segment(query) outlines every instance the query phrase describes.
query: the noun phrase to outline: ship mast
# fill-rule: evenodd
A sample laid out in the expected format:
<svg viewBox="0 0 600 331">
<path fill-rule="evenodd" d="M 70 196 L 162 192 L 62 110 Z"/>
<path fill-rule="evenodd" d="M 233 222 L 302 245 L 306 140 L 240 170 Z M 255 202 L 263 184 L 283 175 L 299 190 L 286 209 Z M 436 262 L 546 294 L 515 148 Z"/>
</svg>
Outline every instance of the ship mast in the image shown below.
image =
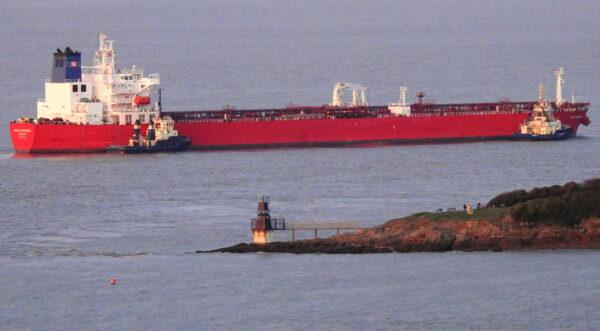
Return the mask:
<svg viewBox="0 0 600 331">
<path fill-rule="evenodd" d="M 555 71 L 556 81 L 556 106 L 559 107 L 561 106 L 563 102 L 562 97 L 562 88 L 564 84 L 564 70 L 562 67 Z"/>
<path fill-rule="evenodd" d="M 100 67 L 106 72 L 104 73 L 112 74 L 114 70 L 115 66 L 115 52 L 113 47 L 114 41 L 112 40 L 106 40 L 107 38 L 103 32 L 98 32 L 98 48 L 95 53 L 94 62 L 94 66 Z"/>
<path fill-rule="evenodd" d="M 405 87 L 400 87 L 399 103 L 399 106 L 406 106 L 406 96 L 407 88 Z"/>
<path fill-rule="evenodd" d="M 545 89 L 543 84 L 544 83 L 540 82 L 539 87 L 539 92 L 538 101 L 541 105 L 544 101 Z"/>
</svg>

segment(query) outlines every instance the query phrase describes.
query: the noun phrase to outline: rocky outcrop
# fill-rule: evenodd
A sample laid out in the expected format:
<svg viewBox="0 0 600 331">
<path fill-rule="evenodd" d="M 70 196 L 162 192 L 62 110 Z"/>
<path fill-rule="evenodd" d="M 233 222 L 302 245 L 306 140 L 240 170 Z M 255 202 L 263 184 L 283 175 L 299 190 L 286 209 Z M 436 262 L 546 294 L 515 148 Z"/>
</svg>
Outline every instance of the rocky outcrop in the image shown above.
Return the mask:
<svg viewBox="0 0 600 331">
<path fill-rule="evenodd" d="M 237 253 L 254 252 L 311 253 L 361 253 L 442 251 L 515 250 L 546 249 L 600 249 L 600 178 L 587 180 L 580 184 L 571 182 L 561 186 L 557 185 L 533 189 L 529 191 L 520 190 L 499 194 L 487 204 L 488 208 L 477 209 L 471 216 L 462 211 L 439 213 L 421 213 L 400 219 L 392 220 L 380 226 L 324 239 L 305 240 L 296 242 L 278 242 L 258 245 L 254 244 L 241 244 L 212 251 Z"/>
<path fill-rule="evenodd" d="M 209 252 L 249 253 L 253 252 L 292 253 L 296 254 L 309 253 L 342 254 L 408 252 L 460 251 L 558 249 L 600 249 L 600 219 L 596 218 L 583 220 L 577 227 L 566 227 L 558 225 L 543 225 L 533 226 L 517 222 L 509 215 L 496 218 L 482 219 L 438 219 L 420 214 L 420 216 L 413 216 L 401 219 L 392 220 L 380 226 L 365 229 L 355 233 L 338 235 L 330 238 L 307 240 L 292 242 L 277 242 L 259 245 L 253 244 L 241 244 Z"/>
</svg>

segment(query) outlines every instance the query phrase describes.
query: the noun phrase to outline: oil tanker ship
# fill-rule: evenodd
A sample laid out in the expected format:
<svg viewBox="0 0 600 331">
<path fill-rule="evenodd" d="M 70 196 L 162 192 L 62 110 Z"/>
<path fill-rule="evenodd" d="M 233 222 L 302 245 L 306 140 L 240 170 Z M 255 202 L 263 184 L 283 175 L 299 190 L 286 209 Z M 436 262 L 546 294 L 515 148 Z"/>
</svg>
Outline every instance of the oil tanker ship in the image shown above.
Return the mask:
<svg viewBox="0 0 600 331">
<path fill-rule="evenodd" d="M 145 75 L 139 68 L 121 69 L 116 67 L 114 43 L 100 32 L 98 46 L 92 66 L 81 66 L 81 53 L 67 48 L 53 53 L 52 76 L 45 83 L 45 98 L 38 100 L 36 118 L 21 118 L 10 123 L 9 127 L 14 150 L 18 153 L 106 152 L 108 146 L 126 145 L 132 135 L 134 122 L 141 122 L 141 132 L 145 135 L 149 123 L 160 118 L 171 117 L 179 134 L 191 139 L 191 149 L 213 149 L 294 146 L 323 146 L 377 143 L 409 143 L 511 139 L 516 135 L 539 135 L 536 131 L 541 117 L 544 127 L 560 129 L 561 136 L 575 136 L 580 125 L 590 125 L 587 115 L 589 103 L 563 101 L 562 92 L 564 70 L 556 70 L 556 100 L 552 102 L 544 101 L 542 86 L 538 100 L 521 102 L 502 100 L 487 103 L 437 104 L 424 100 L 424 93 L 417 94 L 418 100 L 410 105 L 406 101 L 406 88 L 400 88 L 400 97 L 397 103 L 378 106 L 367 105 L 367 88 L 355 84 L 339 83 L 335 85 L 331 103 L 319 106 L 289 106 L 285 108 L 240 110 L 229 107 L 213 111 L 165 112 L 161 110 L 159 74 Z M 351 92 L 351 101 L 344 102 L 344 92 Z M 157 102 L 151 102 L 157 93 Z M 545 131 L 541 135 L 553 134 Z M 534 122 L 532 113 L 537 114 Z"/>
</svg>

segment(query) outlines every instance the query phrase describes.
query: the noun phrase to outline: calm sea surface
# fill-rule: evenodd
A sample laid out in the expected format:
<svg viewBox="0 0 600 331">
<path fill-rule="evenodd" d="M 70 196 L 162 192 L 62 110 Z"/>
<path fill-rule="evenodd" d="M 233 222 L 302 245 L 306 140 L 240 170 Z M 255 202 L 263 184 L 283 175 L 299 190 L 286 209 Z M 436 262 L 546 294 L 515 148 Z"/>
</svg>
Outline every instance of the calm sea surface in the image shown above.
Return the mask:
<svg viewBox="0 0 600 331">
<path fill-rule="evenodd" d="M 596 106 L 600 104 L 600 3 L 593 1 L 416 1 L 404 3 L 397 1 L 237 1 L 169 2 L 149 0 L 83 3 L 68 1 L 5 1 L 0 4 L 0 91 L 0 204 L 0 329 L 469 329 L 600 329 L 597 309 L 600 304 L 600 252 L 570 251 L 366 255 L 362 256 L 290 255 L 195 255 L 188 252 L 250 241 L 249 220 L 255 212 L 257 193 L 271 195 L 274 214 L 290 220 L 355 220 L 367 226 L 419 211 L 462 206 L 466 202 L 485 202 L 501 191 L 600 177 L 600 121 Z M 91 63 L 98 30 L 117 40 L 118 64 L 161 73 L 164 105 L 170 110 L 217 109 L 228 103 L 245 108 L 327 103 L 334 82 L 349 81 L 369 85 L 371 104 L 395 102 L 399 85 L 408 85 L 411 98 L 417 90 L 425 90 L 429 98 L 439 102 L 493 101 L 502 96 L 515 100 L 534 100 L 541 79 L 553 98 L 553 71 L 561 65 L 567 70 L 565 95 L 592 102 L 591 127 L 582 127 L 576 140 L 547 143 L 496 142 L 456 144 L 206 152 L 128 157 L 111 155 L 14 157 L 6 128 L 9 120 L 35 113 L 35 101 L 43 95 L 43 81 L 50 75 L 51 51 L 68 45 L 83 52 L 84 63 Z M 118 283 L 112 287 L 107 281 L 114 276 Z"/>
</svg>

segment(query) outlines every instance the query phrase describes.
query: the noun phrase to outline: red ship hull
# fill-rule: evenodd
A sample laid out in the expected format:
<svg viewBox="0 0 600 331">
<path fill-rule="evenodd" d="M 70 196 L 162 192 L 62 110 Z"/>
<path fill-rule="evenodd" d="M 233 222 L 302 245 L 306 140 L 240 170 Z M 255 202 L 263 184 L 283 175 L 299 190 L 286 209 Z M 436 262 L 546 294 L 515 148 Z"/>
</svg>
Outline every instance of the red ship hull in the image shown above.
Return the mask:
<svg viewBox="0 0 600 331">
<path fill-rule="evenodd" d="M 293 119 L 275 118 L 247 118 L 235 120 L 220 119 L 212 120 L 180 120 L 174 125 L 181 135 L 191 138 L 191 149 L 215 149 L 290 146 L 325 146 L 372 143 L 406 143 L 508 139 L 519 130 L 519 126 L 528 116 L 527 112 L 490 112 L 482 113 L 417 114 L 408 117 L 400 116 L 390 116 L 347 118 L 297 118 Z M 14 123 L 9 124 L 14 150 L 18 153 L 60 153 L 105 152 L 108 145 L 126 145 L 133 131 L 133 125 L 95 125 Z M 553 114 L 565 125 L 570 126 L 575 136 L 580 124 L 589 125 L 589 120 L 584 109 L 573 111 L 557 111 Z M 141 130 L 144 135 L 147 126 L 143 125 Z"/>
</svg>

